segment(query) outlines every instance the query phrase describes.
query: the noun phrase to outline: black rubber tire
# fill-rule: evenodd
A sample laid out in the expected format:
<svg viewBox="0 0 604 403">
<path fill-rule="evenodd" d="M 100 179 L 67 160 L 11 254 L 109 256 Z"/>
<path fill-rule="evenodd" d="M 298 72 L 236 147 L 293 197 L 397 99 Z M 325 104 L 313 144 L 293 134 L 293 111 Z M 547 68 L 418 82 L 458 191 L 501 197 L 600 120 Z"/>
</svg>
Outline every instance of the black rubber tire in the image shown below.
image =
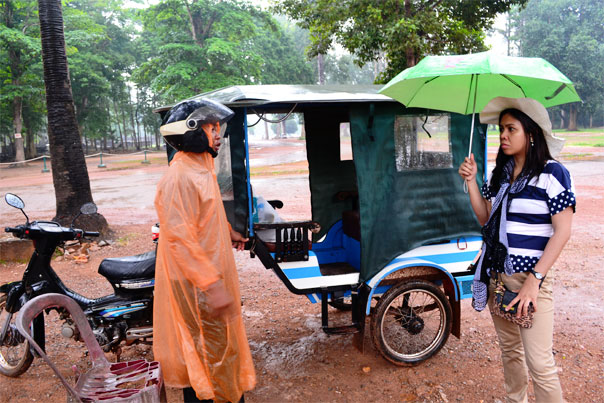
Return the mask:
<svg viewBox="0 0 604 403">
<path fill-rule="evenodd" d="M 395 365 L 404 366 L 416 365 L 426 360 L 438 352 L 445 344 L 451 331 L 452 323 L 452 311 L 449 301 L 441 289 L 428 281 L 414 280 L 395 285 L 386 292 L 378 302 L 372 315 L 371 322 L 371 332 L 373 344 L 383 357 Z M 405 298 L 412 299 L 411 308 L 403 306 Z M 426 338 L 426 342 L 421 341 L 422 337 Z M 437 318 L 431 313 L 436 312 Z M 415 301 L 420 297 L 422 301 Z M 419 302 L 423 305 L 416 305 Z"/>
<path fill-rule="evenodd" d="M 34 358 L 30 350 L 29 342 L 25 341 L 17 347 L 23 352 L 19 352 L 15 358 L 8 361 L 5 355 L 10 347 L 0 346 L 0 374 L 10 377 L 17 377 L 27 371 L 31 364 Z M 6 313 L 4 310 L 7 297 L 5 294 L 0 296 L 0 318 L 5 319 Z M 11 322 L 14 323 L 17 315 L 16 313 L 11 317 Z M 0 322 L 0 328 L 5 324 Z"/>
</svg>

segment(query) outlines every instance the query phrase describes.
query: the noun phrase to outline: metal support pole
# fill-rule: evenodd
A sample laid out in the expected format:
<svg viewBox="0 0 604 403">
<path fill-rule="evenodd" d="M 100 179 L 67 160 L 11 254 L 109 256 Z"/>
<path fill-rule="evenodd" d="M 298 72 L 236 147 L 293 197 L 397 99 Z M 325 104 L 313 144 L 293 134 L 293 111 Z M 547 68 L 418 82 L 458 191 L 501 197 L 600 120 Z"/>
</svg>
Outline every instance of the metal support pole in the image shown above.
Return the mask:
<svg viewBox="0 0 604 403">
<path fill-rule="evenodd" d="M 103 164 L 103 154 L 104 153 L 100 152 L 100 164 L 97 166 L 100 168 L 105 168 L 106 166 L 107 165 Z"/>
<path fill-rule="evenodd" d="M 47 169 L 46 160 L 46 156 L 43 156 L 43 169 L 41 171 L 42 173 L 46 173 L 50 171 Z"/>
<path fill-rule="evenodd" d="M 150 162 L 151 161 L 147 160 L 147 150 L 144 150 L 144 160 L 140 163 L 145 164 L 150 164 Z"/>
</svg>

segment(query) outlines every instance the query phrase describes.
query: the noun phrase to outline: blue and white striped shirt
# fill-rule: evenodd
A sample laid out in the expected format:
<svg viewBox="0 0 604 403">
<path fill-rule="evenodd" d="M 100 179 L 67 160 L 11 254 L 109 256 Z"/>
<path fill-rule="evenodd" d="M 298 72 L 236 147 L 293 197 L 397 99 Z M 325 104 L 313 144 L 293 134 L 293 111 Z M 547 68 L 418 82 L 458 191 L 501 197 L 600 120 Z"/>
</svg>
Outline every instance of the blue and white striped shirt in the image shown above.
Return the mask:
<svg viewBox="0 0 604 403">
<path fill-rule="evenodd" d="M 570 206 L 575 210 L 576 203 L 574 183 L 569 171 L 560 163 L 552 160 L 548 162 L 539 176 L 532 178 L 522 191 L 514 196 L 507 212 L 507 233 L 509 249 L 508 250 L 515 272 L 524 272 L 533 269 L 542 255 L 546 245 L 553 233 L 553 229 L 551 217 Z M 489 200 L 497 195 L 497 189 L 490 185 L 491 178 L 490 176 L 488 182 L 483 185 L 482 192 L 484 197 Z"/>
</svg>

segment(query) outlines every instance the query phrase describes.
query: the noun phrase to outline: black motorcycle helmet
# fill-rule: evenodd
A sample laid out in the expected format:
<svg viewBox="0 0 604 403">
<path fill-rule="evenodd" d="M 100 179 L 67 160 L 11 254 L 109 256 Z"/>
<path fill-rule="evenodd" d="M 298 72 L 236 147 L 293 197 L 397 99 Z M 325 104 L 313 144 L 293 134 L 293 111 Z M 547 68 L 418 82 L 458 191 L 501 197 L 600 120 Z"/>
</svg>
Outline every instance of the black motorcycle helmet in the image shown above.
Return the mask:
<svg viewBox="0 0 604 403">
<path fill-rule="evenodd" d="M 200 153 L 208 152 L 215 157 L 217 153 L 210 147 L 206 133 L 203 131 L 202 126 L 209 123 L 211 124 L 218 123 L 223 127 L 234 116 L 234 112 L 227 107 L 215 101 L 205 98 L 190 100 L 183 101 L 172 107 L 166 114 L 163 119 L 160 131 L 166 143 L 178 151 L 184 151 Z"/>
</svg>

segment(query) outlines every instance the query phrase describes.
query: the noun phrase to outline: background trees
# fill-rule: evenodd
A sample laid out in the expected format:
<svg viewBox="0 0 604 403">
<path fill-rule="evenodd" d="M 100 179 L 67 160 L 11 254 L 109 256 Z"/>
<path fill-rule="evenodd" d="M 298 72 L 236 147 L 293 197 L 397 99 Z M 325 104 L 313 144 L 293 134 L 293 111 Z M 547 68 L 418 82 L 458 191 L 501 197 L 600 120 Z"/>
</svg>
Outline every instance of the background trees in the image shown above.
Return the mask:
<svg viewBox="0 0 604 403">
<path fill-rule="evenodd" d="M 357 63 L 361 65 L 384 58 L 387 66 L 378 79 L 379 82 L 386 82 L 406 68 L 414 65 L 424 56 L 430 54 L 460 54 L 475 51 L 486 50 L 483 43 L 485 32 L 492 24 L 496 14 L 508 11 L 512 4 L 525 4 L 528 0 L 471 0 L 465 1 L 448 0 L 282 0 L 275 9 L 299 21 L 302 27 L 309 29 L 311 36 L 311 43 L 309 54 L 313 56 L 324 54 L 333 46 L 334 42 L 338 43 L 355 56 Z"/>
<path fill-rule="evenodd" d="M 583 126 L 604 125 L 604 51 L 604 8 L 601 3 L 588 0 L 531 0 L 525 9 L 511 15 L 515 30 L 515 37 L 521 56 L 536 57 L 543 57 L 554 65 L 571 79 L 584 102 L 556 108 L 559 126 L 573 130 L 577 129 L 578 118 L 582 120 Z"/>
<path fill-rule="evenodd" d="M 35 152 L 35 140 L 36 124 L 39 120 L 35 116 L 39 106 L 35 99 L 42 94 L 42 84 L 40 65 L 40 54 L 39 31 L 37 25 L 37 3 L 33 1 L 25 1 L 5 0 L 0 5 L 0 12 L 2 20 L 0 27 L 0 80 L 1 84 L 0 101 L 0 125 L 8 135 L 2 141 L 5 145 L 10 145 L 10 149 L 15 156 L 15 161 L 24 161 L 26 153 L 31 157 Z M 24 104 L 29 117 L 34 119 L 24 125 Z"/>
<path fill-rule="evenodd" d="M 483 39 L 496 14 L 518 5 L 527 7 L 509 15 L 510 27 L 505 33 L 524 56 L 538 56 L 546 58 L 572 79 L 585 103 L 556 109 L 555 124 L 565 127 L 604 125 L 602 33 L 603 8 L 596 2 L 578 0 L 282 0 L 274 10 L 266 11 L 244 0 L 160 0 L 149 6 L 142 0 L 62 0 L 65 37 L 77 123 L 86 155 L 102 149 L 117 152 L 155 147 L 163 143 L 157 133 L 159 122 L 153 108 L 205 91 L 236 84 L 366 84 L 385 81 L 426 54 L 461 53 L 485 49 Z M 0 0 L 0 162 L 23 160 L 48 152 L 40 47 L 37 0 Z M 283 12 L 297 21 L 290 20 L 275 11 Z M 125 8 L 138 3 L 142 8 Z"/>
</svg>

